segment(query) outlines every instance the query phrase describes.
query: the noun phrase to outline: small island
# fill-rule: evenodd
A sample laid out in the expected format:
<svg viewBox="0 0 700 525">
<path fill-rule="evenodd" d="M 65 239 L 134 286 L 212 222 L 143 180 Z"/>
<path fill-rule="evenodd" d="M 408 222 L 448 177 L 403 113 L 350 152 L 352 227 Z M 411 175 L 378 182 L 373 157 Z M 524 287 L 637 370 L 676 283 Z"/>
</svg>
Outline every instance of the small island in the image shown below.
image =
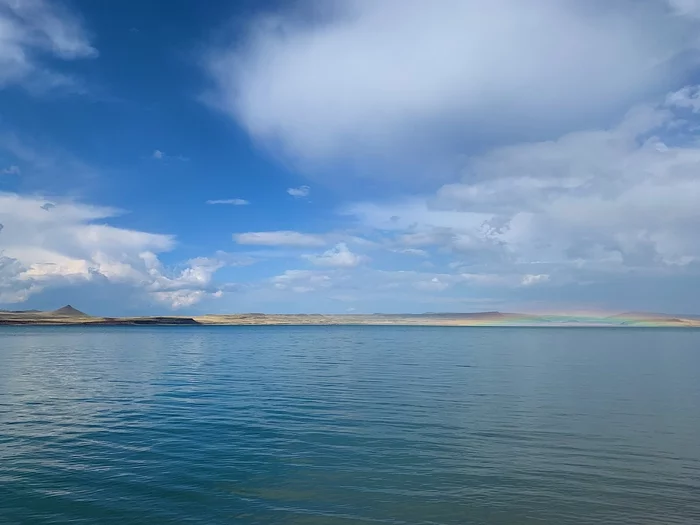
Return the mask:
<svg viewBox="0 0 700 525">
<path fill-rule="evenodd" d="M 0 325 L 20 326 L 24 325 L 41 326 L 208 326 L 319 325 L 423 326 L 522 327 L 663 327 L 700 328 L 700 316 L 692 315 L 683 316 L 655 313 L 633 312 L 611 315 L 528 314 L 493 312 L 459 313 L 391 314 L 267 314 L 259 313 L 237 314 L 215 314 L 191 317 L 177 316 L 103 317 L 87 314 L 69 305 L 51 311 L 27 310 L 0 310 Z"/>
</svg>

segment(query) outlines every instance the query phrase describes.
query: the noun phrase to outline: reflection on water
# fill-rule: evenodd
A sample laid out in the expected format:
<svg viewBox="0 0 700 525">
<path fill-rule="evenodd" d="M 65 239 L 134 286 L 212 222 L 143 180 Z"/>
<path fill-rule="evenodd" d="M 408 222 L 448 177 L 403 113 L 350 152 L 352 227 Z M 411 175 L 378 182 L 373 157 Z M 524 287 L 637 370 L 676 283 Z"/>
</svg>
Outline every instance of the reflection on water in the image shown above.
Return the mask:
<svg viewBox="0 0 700 525">
<path fill-rule="evenodd" d="M 150 523 L 331 524 L 372 523 L 411 524 L 700 524 L 700 331 L 629 329 L 553 329 L 348 327 L 4 328 L 0 328 L 0 523 Z"/>
</svg>

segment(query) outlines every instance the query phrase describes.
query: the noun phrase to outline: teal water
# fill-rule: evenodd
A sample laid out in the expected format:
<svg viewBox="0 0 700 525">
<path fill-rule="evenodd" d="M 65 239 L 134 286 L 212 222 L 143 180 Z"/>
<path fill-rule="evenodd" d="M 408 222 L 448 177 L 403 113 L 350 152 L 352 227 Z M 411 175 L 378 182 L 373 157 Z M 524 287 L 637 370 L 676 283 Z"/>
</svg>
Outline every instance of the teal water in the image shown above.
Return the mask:
<svg viewBox="0 0 700 525">
<path fill-rule="evenodd" d="M 0 333 L 0 523 L 17 524 L 221 524 L 534 524 L 700 524 L 700 331 L 655 329 L 339 327 L 1 328 Z"/>
</svg>

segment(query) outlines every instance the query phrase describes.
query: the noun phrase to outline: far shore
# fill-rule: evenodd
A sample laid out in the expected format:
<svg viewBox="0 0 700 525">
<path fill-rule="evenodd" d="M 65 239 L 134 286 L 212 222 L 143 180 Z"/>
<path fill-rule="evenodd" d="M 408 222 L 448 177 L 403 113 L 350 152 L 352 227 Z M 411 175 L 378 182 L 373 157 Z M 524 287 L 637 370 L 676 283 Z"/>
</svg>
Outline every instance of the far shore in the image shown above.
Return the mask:
<svg viewBox="0 0 700 525">
<path fill-rule="evenodd" d="M 615 315 L 566 315 L 562 314 L 544 315 L 492 312 L 421 314 L 370 314 L 366 315 L 350 314 L 327 315 L 317 314 L 216 314 L 190 317 L 180 316 L 101 317 L 88 315 L 69 306 L 48 312 L 34 311 L 0 311 L 0 325 L 21 326 L 235 326 L 306 325 L 319 326 L 340 325 L 355 326 L 359 325 L 376 326 L 423 326 L 506 327 L 656 327 L 700 328 L 700 316 L 678 316 L 654 313 L 626 313 Z"/>
</svg>

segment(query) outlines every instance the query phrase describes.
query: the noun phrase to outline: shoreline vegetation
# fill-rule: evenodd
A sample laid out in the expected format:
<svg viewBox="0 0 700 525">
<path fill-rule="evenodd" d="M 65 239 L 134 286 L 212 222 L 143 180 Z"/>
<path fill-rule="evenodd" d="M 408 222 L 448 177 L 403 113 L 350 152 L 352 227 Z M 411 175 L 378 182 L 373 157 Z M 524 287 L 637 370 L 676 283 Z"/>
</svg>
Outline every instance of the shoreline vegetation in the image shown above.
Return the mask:
<svg viewBox="0 0 700 525">
<path fill-rule="evenodd" d="M 389 314 L 340 314 L 334 315 L 312 314 L 265 314 L 259 313 L 237 314 L 215 314 L 191 317 L 181 316 L 103 317 L 86 314 L 68 305 L 53 311 L 39 311 L 35 310 L 19 311 L 0 310 L 0 326 L 181 326 L 213 326 L 316 325 L 421 326 L 465 326 L 484 327 L 488 326 L 511 327 L 676 327 L 700 328 L 700 316 L 692 315 L 681 316 L 657 313 L 630 312 L 614 315 L 594 314 L 576 315 L 554 314 L 550 315 L 491 312 L 461 313 Z"/>
</svg>

